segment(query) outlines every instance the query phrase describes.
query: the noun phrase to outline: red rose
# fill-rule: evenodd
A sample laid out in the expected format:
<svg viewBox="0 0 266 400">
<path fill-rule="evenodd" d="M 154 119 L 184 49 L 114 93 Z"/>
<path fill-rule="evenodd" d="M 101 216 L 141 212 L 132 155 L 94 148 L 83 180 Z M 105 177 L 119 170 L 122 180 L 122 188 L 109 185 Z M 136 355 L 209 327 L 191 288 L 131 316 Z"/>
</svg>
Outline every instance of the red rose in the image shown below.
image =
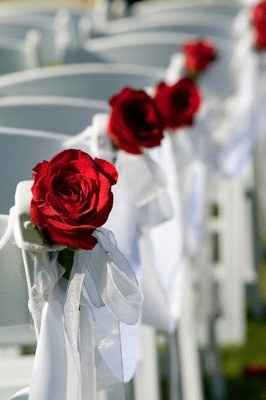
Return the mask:
<svg viewBox="0 0 266 400">
<path fill-rule="evenodd" d="M 116 183 L 118 175 L 114 166 L 108 162 L 100 159 L 93 159 L 86 153 L 79 150 L 70 149 L 61 152 L 54 157 L 49 161 L 43 161 L 36 165 L 33 170 L 33 176 L 34 182 L 32 188 L 31 217 L 32 223 L 36 225 L 44 235 L 48 241 L 52 243 L 66 246 L 73 249 L 91 249 L 96 245 L 96 240 L 92 235 L 95 229 L 101 226 L 105 223 L 112 208 L 113 202 L 113 195 L 111 189 L 112 185 Z"/>
<path fill-rule="evenodd" d="M 164 127 L 162 118 L 158 110 L 155 101 L 147 93 L 142 90 L 137 90 L 130 88 L 124 88 L 110 99 L 111 111 L 109 122 L 108 133 L 112 141 L 118 148 L 122 149 L 131 154 L 140 154 L 143 152 L 143 148 L 151 148 L 160 145 L 163 138 L 163 133 Z"/>
<path fill-rule="evenodd" d="M 174 129 L 190 125 L 192 125 L 195 115 L 200 108 L 201 100 L 201 96 L 199 88 L 193 80 L 188 78 L 183 78 L 173 85 L 168 85 L 163 82 L 158 85 L 156 89 L 155 100 L 159 110 L 161 113 L 164 119 L 166 127 Z"/>
<path fill-rule="evenodd" d="M 266 375 L 266 365 L 254 364 L 252 365 L 247 366 L 244 368 L 244 372 L 245 376 L 250 377 L 260 377 L 265 379 Z"/>
<path fill-rule="evenodd" d="M 266 29 L 256 29 L 255 32 L 255 48 L 260 51 L 265 50 L 266 48 Z"/>
<path fill-rule="evenodd" d="M 260 1 L 251 11 L 251 23 L 253 24 L 255 39 L 255 48 L 258 50 L 262 50 L 266 49 L 266 1 Z"/>
<path fill-rule="evenodd" d="M 183 49 L 185 57 L 185 64 L 187 71 L 193 74 L 201 72 L 205 70 L 211 62 L 212 63 L 217 57 L 217 53 L 216 49 L 214 45 L 211 41 L 205 40 L 194 40 L 188 42 L 184 44 Z"/>
<path fill-rule="evenodd" d="M 251 21 L 255 28 L 256 27 L 258 29 L 263 29 L 265 32 L 266 28 L 266 1 L 264 0 L 260 2 L 257 5 L 252 8 L 251 13 Z"/>
</svg>

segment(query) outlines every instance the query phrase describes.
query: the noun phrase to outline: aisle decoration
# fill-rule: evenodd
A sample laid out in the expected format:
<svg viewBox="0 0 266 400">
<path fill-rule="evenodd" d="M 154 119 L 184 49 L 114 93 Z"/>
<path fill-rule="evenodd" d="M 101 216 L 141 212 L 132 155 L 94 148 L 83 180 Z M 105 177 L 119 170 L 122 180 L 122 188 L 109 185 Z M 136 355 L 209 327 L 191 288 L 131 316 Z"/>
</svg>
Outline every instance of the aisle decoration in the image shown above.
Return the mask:
<svg viewBox="0 0 266 400">
<path fill-rule="evenodd" d="M 142 302 L 142 294 L 137 278 L 123 254 L 119 250 L 113 233 L 102 227 L 106 222 L 113 206 L 118 199 L 113 199 L 112 187 L 116 184 L 118 177 L 117 169 L 110 163 L 102 159 L 93 158 L 82 150 L 68 149 L 56 155 L 49 161 L 42 161 L 33 168 L 33 181 L 26 181 L 18 184 L 15 199 L 15 204 L 10 213 L 10 219 L 17 245 L 21 250 L 29 288 L 30 308 L 38 337 L 38 342 L 33 371 L 30 394 L 32 400 L 84 400 L 88 398 L 95 399 L 97 391 L 106 390 L 114 395 L 118 399 L 124 400 L 125 396 L 123 386 L 125 371 L 121 346 L 120 324 L 135 326 L 140 321 Z M 9 240 L 6 234 L 5 241 Z"/>
<path fill-rule="evenodd" d="M 149 150 L 160 147 L 164 134 L 164 121 L 153 98 L 143 90 L 127 87 L 122 89 L 110 99 L 110 115 L 98 114 L 94 116 L 91 126 L 76 137 L 66 142 L 66 146 L 76 145 L 87 146 L 92 154 L 103 157 L 116 162 L 116 166 L 120 172 L 120 183 L 117 190 L 122 191 L 122 185 L 126 185 L 125 191 L 127 199 L 133 208 L 137 208 L 141 216 L 140 221 L 143 227 L 150 227 L 171 218 L 172 212 L 166 193 L 166 178 L 160 166 L 149 156 Z"/>
<path fill-rule="evenodd" d="M 82 147 L 86 141 L 93 154 L 106 154 L 116 161 L 116 166 L 120 172 L 120 181 L 115 190 L 118 201 L 111 214 L 108 224 L 114 232 L 122 245 L 122 249 L 143 278 L 145 298 L 144 307 L 144 322 L 168 330 L 170 325 L 172 330 L 173 320 L 175 326 L 178 309 L 180 292 L 180 274 L 176 272 L 180 267 L 180 250 L 182 239 L 180 232 L 180 222 L 175 212 L 176 205 L 172 203 L 167 176 L 164 167 L 164 162 L 160 157 L 161 152 L 160 145 L 164 140 L 165 123 L 163 118 L 154 98 L 144 91 L 126 87 L 122 89 L 110 99 L 110 115 L 96 115 L 91 126 L 77 138 L 72 140 L 79 140 Z M 161 246 L 162 237 L 169 237 L 167 246 Z M 140 263 L 144 268 L 144 273 L 140 269 Z M 121 226 L 121 214 L 124 218 Z M 150 235 L 155 238 L 151 242 Z"/>
</svg>

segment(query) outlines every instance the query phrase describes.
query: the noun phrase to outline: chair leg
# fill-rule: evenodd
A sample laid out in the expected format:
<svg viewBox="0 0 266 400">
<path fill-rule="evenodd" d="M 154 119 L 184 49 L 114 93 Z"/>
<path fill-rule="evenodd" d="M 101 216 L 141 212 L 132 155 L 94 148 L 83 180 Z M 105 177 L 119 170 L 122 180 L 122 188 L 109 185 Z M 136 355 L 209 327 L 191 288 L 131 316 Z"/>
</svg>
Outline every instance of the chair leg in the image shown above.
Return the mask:
<svg viewBox="0 0 266 400">
<path fill-rule="evenodd" d="M 192 283 L 188 276 L 186 291 L 183 300 L 184 308 L 182 311 L 178 327 L 177 344 L 180 356 L 180 371 L 181 375 L 182 397 L 183 400 L 203 400 L 203 392 L 200 369 L 200 364 L 197 339 L 197 333 L 194 318 L 195 314 L 194 309 Z"/>
<path fill-rule="evenodd" d="M 134 383 L 135 400 L 143 400 L 145 399 L 160 400 L 159 385 L 159 378 L 157 357 L 156 342 L 156 337 L 155 333 L 153 329 L 145 326 L 146 327 L 142 327 L 143 347 L 143 358 L 135 376 Z"/>
</svg>

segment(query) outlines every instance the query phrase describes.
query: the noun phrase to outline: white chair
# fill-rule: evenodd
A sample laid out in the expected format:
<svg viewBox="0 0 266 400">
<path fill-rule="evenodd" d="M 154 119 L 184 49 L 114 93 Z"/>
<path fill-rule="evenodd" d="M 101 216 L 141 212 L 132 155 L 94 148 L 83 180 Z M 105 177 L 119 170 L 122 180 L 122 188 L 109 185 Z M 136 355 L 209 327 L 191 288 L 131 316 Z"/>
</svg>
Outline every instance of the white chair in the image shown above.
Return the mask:
<svg viewBox="0 0 266 400">
<path fill-rule="evenodd" d="M 37 32 L 39 36 L 40 34 L 39 55 L 41 65 L 47 65 L 55 62 L 56 56 L 54 41 L 53 26 L 50 24 L 37 17 L 31 18 L 6 18 L 0 19 L 0 30 L 1 40 L 6 37 L 7 44 L 10 40 L 12 41 L 16 41 L 22 46 L 29 32 Z"/>
<path fill-rule="evenodd" d="M 157 82 L 162 79 L 163 73 L 160 69 L 139 67 L 127 65 L 97 64 L 81 65 L 77 65 L 43 69 L 22 73 L 7 75 L 3 78 L 0 78 L 0 96 L 42 95 L 72 97 L 88 99 L 103 100 L 107 101 L 111 96 L 124 86 L 132 86 L 138 88 L 148 87 L 152 86 Z"/>
<path fill-rule="evenodd" d="M 10 242 L 1 252 L 0 258 L 1 260 L 1 272 L 2 278 L 0 284 L 0 345 L 8 346 L 29 344 L 34 341 L 34 331 L 30 328 L 31 320 L 27 303 L 27 291 L 21 256 L 18 250 L 14 244 Z M 1 207 L 6 210 L 1 212 L 0 219 L 0 235 L 3 235 L 7 227 L 8 219 L 5 214 L 9 212 L 5 207 Z"/>
<path fill-rule="evenodd" d="M 108 112 L 108 107 L 106 103 L 100 101 L 55 97 L 11 97 L 2 99 L 0 103 L 0 126 L 3 126 L 22 129 L 28 129 L 38 131 L 46 131 L 62 133 L 68 135 L 74 135 L 82 131 L 91 123 L 93 116 L 97 113 L 104 113 Z"/>
<path fill-rule="evenodd" d="M 91 63 L 104 63 L 109 61 L 105 56 L 97 53 L 88 48 L 81 46 L 82 47 L 70 48 L 66 49 L 66 50 L 63 56 L 62 63 L 63 64 L 70 64 Z"/>
<path fill-rule="evenodd" d="M 228 26 L 224 25 L 222 21 L 215 20 L 215 23 L 210 21 L 208 17 L 200 19 L 196 16 L 188 18 L 177 18 L 176 15 L 163 15 L 159 18 L 145 18 L 141 19 L 133 18 L 126 18 L 116 22 L 110 23 L 107 28 L 106 33 L 112 35 L 134 32 L 165 31 L 175 33 L 194 33 L 201 37 L 211 35 L 222 38 L 231 37 L 231 32 Z"/>
<path fill-rule="evenodd" d="M 0 145 L 1 161 L 2 165 L 6 167 L 5 172 L 1 175 L 0 182 L 4 196 L 1 196 L 0 207 L 1 212 L 7 214 L 9 206 L 13 203 L 14 193 L 14 188 L 19 180 L 30 178 L 32 168 L 37 161 L 49 158 L 60 149 L 63 140 L 67 139 L 67 135 L 58 135 L 54 133 L 37 132 L 26 130 L 16 129 L 0 128 Z M 28 399 L 28 391 L 25 389 L 18 393 L 12 398 L 16 399 Z M 5 287 L 8 288 L 9 286 L 5 277 L 6 274 L 4 270 L 2 282 L 5 282 Z M 9 262 L 4 263 L 4 267 L 9 268 Z M 24 289 L 23 297 L 27 298 L 27 294 Z M 18 291 L 21 295 L 21 290 L 19 287 Z M 3 254 L 1 251 L 0 256 Z"/>
<path fill-rule="evenodd" d="M 182 50 L 182 46 L 186 41 L 200 37 L 195 33 L 195 29 L 192 29 L 191 34 L 177 33 L 154 32 L 144 33 L 128 33 L 121 36 L 93 40 L 89 42 L 87 47 L 89 52 L 91 51 L 114 62 L 125 63 L 136 65 L 167 68 L 170 64 L 172 56 Z M 233 48 L 229 40 L 216 37 L 214 41 L 218 49 L 219 55 L 219 61 L 213 65 L 211 71 L 201 78 L 200 84 L 203 89 L 204 96 L 213 95 L 223 97 L 227 97 L 235 91 L 237 86 L 233 69 L 230 64 L 232 56 Z"/>
<path fill-rule="evenodd" d="M 80 74 L 81 68 L 82 67 L 78 67 L 79 75 L 77 75 L 79 79 L 83 78 L 81 83 L 79 80 L 77 85 L 73 85 L 75 74 L 71 73 L 63 75 L 64 76 L 70 77 L 70 79 L 60 80 L 62 77 L 62 75 L 57 75 L 57 78 L 59 78 L 59 82 L 55 78 L 54 74 L 50 75 L 53 77 L 53 84 L 50 83 L 49 90 L 55 89 L 55 82 L 57 82 L 56 89 L 61 88 L 60 93 L 66 90 L 65 84 L 69 94 L 70 90 L 72 95 L 74 89 L 75 95 L 80 95 L 80 91 L 88 93 L 84 87 L 84 81 L 88 85 L 90 80 L 95 80 L 95 75 L 101 77 L 101 82 L 108 83 L 104 89 L 101 85 L 102 90 L 99 95 L 99 86 L 96 86 L 92 94 L 99 97 L 100 95 L 105 97 L 111 95 L 110 91 L 112 90 L 112 94 L 117 87 L 119 79 L 119 87 L 124 86 L 121 84 L 121 80 L 124 81 L 124 84 L 129 84 L 141 86 L 142 85 L 152 85 L 155 79 L 158 79 L 158 77 L 148 75 L 152 73 L 150 68 L 147 70 L 143 68 L 118 67 L 114 67 L 114 71 L 116 72 L 117 76 L 113 73 L 107 72 L 107 67 L 102 65 L 102 70 L 101 72 L 105 71 L 105 75 L 99 75 L 99 71 L 100 67 L 98 65 L 95 73 L 95 69 L 93 74 L 89 74 L 87 65 L 87 69 L 83 70 L 87 73 Z M 38 89 L 43 89 L 42 85 L 40 85 L 41 80 L 36 79 L 34 82 L 36 82 Z M 70 68 L 60 68 L 61 73 L 66 71 L 70 72 L 73 70 Z M 34 81 L 29 81 L 26 78 L 26 84 Z M 142 70 L 142 74 L 136 74 L 136 71 L 141 72 Z M 31 146 L 33 145 L 32 136 L 31 134 Z M 111 88 L 111 83 L 116 86 Z M 146 75 L 143 74 L 144 69 L 146 71 Z M 112 80 L 113 76 L 115 76 L 116 80 Z M 27 170 L 29 169 L 29 165 L 27 165 Z M 103 93 L 103 89 L 106 92 L 108 93 Z M 43 75 L 47 77 L 47 73 Z M 4 178 L 8 181 L 8 177 Z M 126 73 L 121 73 L 126 70 Z M 132 70 L 131 74 L 128 72 Z M 21 174 L 22 169 L 21 167 L 20 172 Z M 71 88 L 68 88 L 70 84 Z M 120 74 L 118 78 L 118 73 Z M 108 66 L 108 70 L 110 69 Z M 83 85 L 81 84 L 83 81 Z M 58 83 L 61 85 L 60 87 Z M 32 86 L 30 89 L 32 90 Z M 11 200 L 9 199 L 7 202 Z"/>
<path fill-rule="evenodd" d="M 212 16 L 216 16 L 228 18 L 233 18 L 237 15 L 241 8 L 241 5 L 236 3 L 222 2 L 212 2 L 208 1 L 202 2 L 181 2 L 171 1 L 167 2 L 161 1 L 155 2 L 157 3 L 151 2 L 141 3 L 136 5 L 134 11 L 135 11 L 134 15 L 141 17 L 154 16 L 166 14 L 175 13 L 182 16 L 187 15 L 207 15 L 211 18 Z"/>
<path fill-rule="evenodd" d="M 126 33 L 119 37 L 118 36 L 95 39 L 88 42 L 86 49 L 93 52 L 114 62 L 126 63 L 146 66 L 157 67 L 166 69 L 169 65 L 172 55 L 182 50 L 182 45 L 189 40 L 197 39 L 199 36 L 194 33 L 190 34 L 182 33 L 154 32 L 144 32 L 138 33 Z M 230 42 L 226 40 L 218 38 L 214 39 L 218 47 L 225 48 L 230 48 Z"/>
<path fill-rule="evenodd" d="M 21 6 L 21 2 L 15 2 L 10 6 L 3 5 L 0 10 L 0 19 L 3 19 L 7 17 L 10 17 L 18 19 L 29 18 L 36 18 L 41 21 L 51 24 L 58 14 L 63 11 L 68 14 L 72 22 L 77 28 L 80 21 L 84 16 L 88 16 L 88 9 L 84 7 L 79 7 L 71 6 L 60 7 L 60 5 L 40 5 L 30 4 Z"/>
<path fill-rule="evenodd" d="M 219 298 L 219 303 L 221 313 L 217 321 L 216 333 L 219 344 L 224 345 L 241 345 L 245 343 L 246 335 L 246 288 L 247 274 L 254 270 L 252 257 L 253 253 L 251 237 L 247 239 L 247 235 L 251 236 L 251 231 L 248 221 L 251 217 L 248 211 L 248 201 L 244 191 L 246 187 L 244 180 L 237 178 L 230 181 L 221 179 L 213 183 L 209 194 L 210 202 L 216 210 L 209 219 L 209 224 L 208 228 L 212 247 L 211 256 L 213 271 L 213 275 L 217 283 L 217 298 Z"/>
<path fill-rule="evenodd" d="M 50 157 L 59 150 L 61 141 L 64 135 L 33 133 L 29 131 L 14 130 L 6 128 L 0 128 L 0 143 L 1 163 L 3 170 L 0 178 L 2 187 L 0 203 L 0 211 L 2 215 L 0 218 L 0 226 L 1 236 L 5 232 L 7 225 L 7 215 L 11 206 L 14 202 L 14 191 L 18 182 L 22 179 L 31 177 L 31 170 L 35 163 L 45 158 Z M 31 318 L 28 309 L 28 296 L 25 275 L 20 252 L 15 245 L 12 238 L 0 253 L 1 276 L 0 285 L 0 345 L 9 346 L 18 346 L 35 343 L 35 337 L 34 330 L 31 326 Z M 12 373 L 14 374 L 13 379 L 3 383 L 10 391 L 13 387 L 13 392 L 27 384 L 31 374 L 32 358 L 17 358 L 19 357 L 4 361 L 1 357 L 2 362 L 6 362 L 5 371 L 8 377 Z M 1 364 L 0 369 L 5 368 Z"/>
</svg>

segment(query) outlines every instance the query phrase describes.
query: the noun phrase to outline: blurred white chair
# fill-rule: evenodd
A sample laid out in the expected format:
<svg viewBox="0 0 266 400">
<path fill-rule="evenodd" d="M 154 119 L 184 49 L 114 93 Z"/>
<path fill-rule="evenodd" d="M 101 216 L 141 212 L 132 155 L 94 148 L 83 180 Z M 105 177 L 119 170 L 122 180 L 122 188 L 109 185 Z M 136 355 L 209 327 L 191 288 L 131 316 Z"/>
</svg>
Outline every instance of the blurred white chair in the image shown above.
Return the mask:
<svg viewBox="0 0 266 400">
<path fill-rule="evenodd" d="M 199 38 L 194 27 L 189 34 L 180 33 L 152 32 L 130 33 L 119 36 L 93 40 L 89 42 L 87 46 L 89 59 L 91 51 L 113 62 L 124 63 L 143 66 L 157 67 L 166 69 L 170 64 L 172 56 L 182 51 L 182 45 L 187 41 L 192 39 Z M 200 82 L 205 98 L 211 96 L 227 97 L 232 94 L 237 88 L 237 84 L 231 62 L 233 47 L 228 39 L 217 38 L 213 40 L 217 47 L 219 55 L 219 61 L 212 66 L 210 71 L 201 78 Z M 212 38 L 210 34 L 206 38 Z"/>
<path fill-rule="evenodd" d="M 181 16 L 188 15 L 207 15 L 211 18 L 212 16 L 216 16 L 228 18 L 233 18 L 237 15 L 241 8 L 241 4 L 218 1 L 220 2 L 203 1 L 197 2 L 183 2 L 170 1 L 166 2 L 162 1 L 157 1 L 156 3 L 152 2 L 147 2 L 141 3 L 136 5 L 134 9 L 134 15 L 141 17 L 145 17 L 161 15 L 166 14 L 175 13 Z"/>
<path fill-rule="evenodd" d="M 107 34 L 112 35 L 134 32 L 164 31 L 175 33 L 194 33 L 201 37 L 211 35 L 222 38 L 231 37 L 231 32 L 227 25 L 226 27 L 222 22 L 217 20 L 214 22 L 207 17 L 201 19 L 196 16 L 188 18 L 179 18 L 175 15 L 162 15 L 161 17 L 155 18 L 145 18 L 141 19 L 135 18 L 127 18 L 108 24 L 106 32 Z"/>
<path fill-rule="evenodd" d="M 18 19 L 29 18 L 36 18 L 44 23 L 53 24 L 55 19 L 62 13 L 68 14 L 72 24 L 73 24 L 75 30 L 78 31 L 80 22 L 83 18 L 89 19 L 91 15 L 91 11 L 90 11 L 85 7 L 79 7 L 68 5 L 63 7 L 57 4 L 31 4 L 23 4 L 23 7 L 20 2 L 12 2 L 11 6 L 3 5 L 0 10 L 0 20 L 9 17 Z"/>
<path fill-rule="evenodd" d="M 39 54 L 38 52 L 39 61 L 41 65 L 47 65 L 55 62 L 56 58 L 55 40 L 54 38 L 53 25 L 48 23 L 37 17 L 29 18 L 30 17 L 16 18 L 10 18 L 6 18 L 0 19 L 0 30 L 1 40 L 5 39 L 7 43 L 11 40 L 13 42 L 17 41 L 17 44 L 22 46 L 24 42 L 26 47 L 27 43 L 29 32 L 36 32 L 39 39 L 38 48 Z"/>
<path fill-rule="evenodd" d="M 160 69 L 114 64 L 90 64 L 88 65 L 85 64 L 81 65 L 75 65 L 35 70 L 23 73 L 13 74 L 7 75 L 0 79 L 0 96 L 41 95 L 71 97 L 88 99 L 103 100 L 107 101 L 111 96 L 124 86 L 130 86 L 140 88 L 153 86 L 157 82 L 162 79 L 164 73 Z"/>
<path fill-rule="evenodd" d="M 217 292 L 218 304 L 221 312 L 217 320 L 216 333 L 218 340 L 221 345 L 241 345 L 245 342 L 246 334 L 246 291 L 245 286 L 247 281 L 254 279 L 255 270 L 253 264 L 252 232 L 250 224 L 251 219 L 251 215 L 248 209 L 248 201 L 244 191 L 246 186 L 244 177 L 236 179 L 228 180 L 220 179 L 212 182 L 212 189 L 209 193 L 209 203 L 213 206 L 212 210 L 213 212 L 209 219 L 208 227 L 211 249 L 210 253 L 213 271 L 213 275 L 217 283 Z"/>
<path fill-rule="evenodd" d="M 34 332 L 31 328 L 31 318 L 28 310 L 27 297 L 27 289 L 21 256 L 19 251 L 11 241 L 0 253 L 1 265 L 1 274 L 2 278 L 0 282 L 0 346 L 6 345 L 6 346 L 30 344 L 34 342 Z M 1 209 L 0 222 L 0 235 L 2 236 L 6 229 L 8 221 L 8 217 L 2 213 L 5 208 L 4 213 L 8 213 L 7 208 L 3 206 Z"/>
<path fill-rule="evenodd" d="M 2 215 L 0 218 L 0 225 L 1 237 L 6 230 L 9 210 L 14 202 L 14 191 L 17 184 L 21 179 L 30 178 L 32 169 L 35 163 L 45 158 L 50 157 L 59 150 L 61 141 L 66 136 L 53 134 L 41 134 L 31 133 L 30 131 L 14 130 L 6 128 L 0 128 L 0 142 L 1 164 L 3 171 L 0 178 L 2 186 L 0 204 L 0 211 Z M 20 252 L 15 245 L 12 238 L 0 253 L 1 276 L 0 285 L 0 345 L 11 346 L 17 346 L 35 343 L 35 336 L 34 331 L 31 326 L 31 319 L 28 309 L 28 297 L 26 281 Z M 7 360 L 6 368 L 14 374 L 11 387 L 17 388 L 26 384 L 26 375 L 30 376 L 32 359 L 15 358 L 12 360 Z"/>
<path fill-rule="evenodd" d="M 14 202 L 14 193 L 17 183 L 22 179 L 31 177 L 32 167 L 41 159 L 52 156 L 60 147 L 60 142 L 65 136 L 61 135 L 39 134 L 29 132 L 10 128 L 0 128 L 0 155 L 3 172 L 0 177 L 2 188 L 0 200 L 1 224 L 1 237 L 7 226 L 7 216 L 10 208 Z M 0 307 L 0 327 L 4 329 L 0 335 L 0 341 L 12 344 L 15 343 L 28 343 L 32 341 L 32 333 L 29 337 L 26 334 L 19 336 L 14 332 L 8 331 L 5 327 L 29 325 L 30 319 L 27 303 L 27 292 L 23 270 L 12 270 L 12 263 L 15 269 L 20 263 L 20 255 L 14 244 L 10 244 L 1 251 L 1 275 L 3 272 L 3 279 L 0 280 L 0 294 L 1 298 Z M 10 262 L 10 257 L 15 260 Z"/>
<path fill-rule="evenodd" d="M 108 112 L 108 107 L 106 103 L 100 101 L 55 97 L 11 97 L 9 98 L 3 98 L 0 103 L 0 126 L 39 131 L 47 131 L 60 133 L 68 135 L 74 135 L 84 130 L 91 122 L 94 115 L 98 113 L 104 113 Z"/>
<path fill-rule="evenodd" d="M 182 45 L 187 41 L 198 38 L 197 34 L 162 32 L 137 32 L 135 33 L 126 33 L 121 36 L 115 36 L 96 39 L 89 41 L 86 47 L 87 50 L 95 53 L 113 62 L 117 62 L 162 68 L 166 69 L 169 65 L 171 57 L 182 50 Z M 228 46 L 228 42 L 222 39 L 214 41 L 222 45 Z"/>
</svg>

